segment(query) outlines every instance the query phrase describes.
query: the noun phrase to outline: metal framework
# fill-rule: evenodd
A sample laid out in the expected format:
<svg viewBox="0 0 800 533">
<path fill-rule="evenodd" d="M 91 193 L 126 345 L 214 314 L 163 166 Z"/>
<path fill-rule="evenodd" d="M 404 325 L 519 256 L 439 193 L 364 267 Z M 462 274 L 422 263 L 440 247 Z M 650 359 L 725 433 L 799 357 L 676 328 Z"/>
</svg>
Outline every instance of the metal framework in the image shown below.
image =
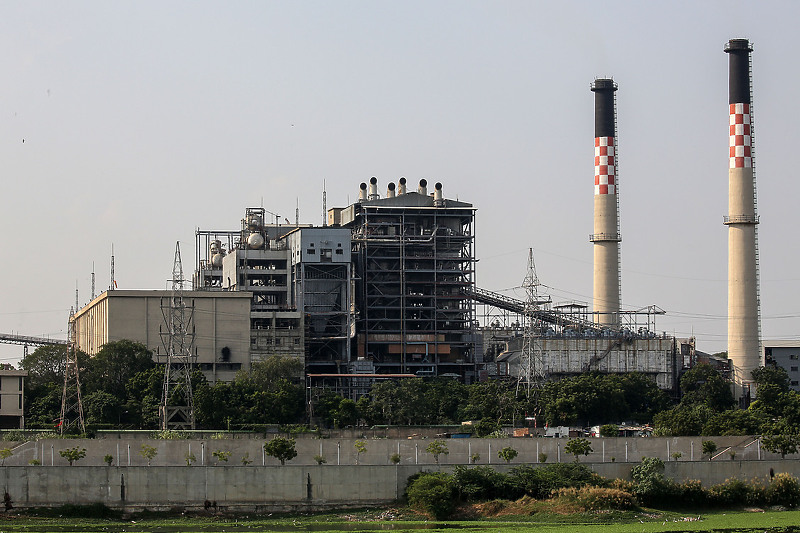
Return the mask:
<svg viewBox="0 0 800 533">
<path fill-rule="evenodd" d="M 60 417 L 58 425 L 60 434 L 70 433 L 70 429 L 79 428 L 82 435 L 86 433 L 83 409 L 82 405 L 76 340 L 74 308 L 71 308 L 68 326 L 67 350 L 65 356 L 64 383 L 62 391 L 62 401 Z"/>
<path fill-rule="evenodd" d="M 472 332 L 475 316 L 474 304 L 463 291 L 474 288 L 474 210 L 470 204 L 449 201 L 443 206 L 420 206 L 430 198 L 411 193 L 393 198 L 366 201 L 354 205 L 355 217 L 350 226 L 353 230 L 353 247 L 356 283 L 356 305 L 359 313 L 356 320 L 358 356 L 373 362 L 376 373 L 411 374 L 422 376 L 454 374 L 467 378 L 475 373 L 475 337 Z"/>
<path fill-rule="evenodd" d="M 196 362 L 196 355 L 193 351 L 194 334 L 193 329 L 193 308 L 187 308 L 183 296 L 183 286 L 184 280 L 179 241 L 176 245 L 172 282 L 172 292 L 168 305 L 162 300 L 162 313 L 165 319 L 166 331 L 162 328 L 161 332 L 162 340 L 167 356 L 165 367 L 160 413 L 160 425 L 162 430 L 173 429 L 195 429 L 194 407 L 191 374 Z"/>
<path fill-rule="evenodd" d="M 541 334 L 541 320 L 537 318 L 536 313 L 542 303 L 549 303 L 549 299 L 541 301 L 538 293 L 539 281 L 536 271 L 532 247 L 529 252 L 527 273 L 523 283 L 527 296 L 524 308 L 525 325 L 521 358 L 517 383 L 517 392 L 521 387 L 525 387 L 526 397 L 531 398 L 531 394 L 534 390 L 539 389 L 546 379 L 544 362 L 541 347 L 537 345 L 537 339 Z"/>
</svg>

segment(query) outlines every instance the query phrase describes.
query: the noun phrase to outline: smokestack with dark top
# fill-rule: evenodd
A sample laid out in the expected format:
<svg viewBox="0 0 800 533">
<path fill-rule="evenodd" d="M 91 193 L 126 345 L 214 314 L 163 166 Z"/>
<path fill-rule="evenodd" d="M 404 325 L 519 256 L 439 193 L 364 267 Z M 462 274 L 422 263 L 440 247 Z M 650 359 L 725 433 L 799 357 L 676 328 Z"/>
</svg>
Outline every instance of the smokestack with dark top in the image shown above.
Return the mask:
<svg viewBox="0 0 800 533">
<path fill-rule="evenodd" d="M 401 195 L 406 194 L 407 190 L 406 183 L 406 179 L 405 177 L 401 177 L 398 182 L 398 194 Z"/>
<path fill-rule="evenodd" d="M 417 190 L 418 194 L 422 195 L 423 196 L 427 196 L 427 182 L 424 178 L 419 181 L 418 192 Z"/>
<path fill-rule="evenodd" d="M 596 322 L 602 325 L 615 326 L 619 324 L 619 314 L 621 298 L 619 252 L 620 241 L 618 215 L 618 193 L 616 139 L 615 94 L 617 86 L 612 79 L 596 79 L 590 88 L 595 94 L 595 115 L 594 164 L 595 168 L 594 189 L 594 231 L 590 238 L 594 248 L 593 308 Z"/>
<path fill-rule="evenodd" d="M 760 344 L 760 307 L 758 293 L 757 225 L 759 221 L 755 199 L 756 191 L 753 150 L 753 131 L 750 68 L 750 53 L 753 49 L 747 39 L 732 39 L 725 45 L 725 52 L 729 54 L 729 209 L 723 223 L 728 226 L 729 255 L 728 268 L 728 356 L 732 364 L 735 396 L 746 406 L 750 396 L 755 394 L 751 372 L 764 364 Z"/>
<path fill-rule="evenodd" d="M 369 191 L 368 200 L 375 200 L 379 198 L 377 190 L 377 177 L 371 177 L 369 184 Z"/>
<path fill-rule="evenodd" d="M 367 200 L 367 185 L 364 181 L 360 184 L 359 197 L 359 202 L 361 202 Z"/>
<path fill-rule="evenodd" d="M 443 206 L 444 204 L 442 188 L 442 184 L 438 181 L 435 185 L 434 194 L 434 206 L 439 207 Z"/>
<path fill-rule="evenodd" d="M 396 196 L 395 189 L 395 185 L 392 181 L 388 184 L 387 193 L 387 198 L 393 198 Z"/>
</svg>

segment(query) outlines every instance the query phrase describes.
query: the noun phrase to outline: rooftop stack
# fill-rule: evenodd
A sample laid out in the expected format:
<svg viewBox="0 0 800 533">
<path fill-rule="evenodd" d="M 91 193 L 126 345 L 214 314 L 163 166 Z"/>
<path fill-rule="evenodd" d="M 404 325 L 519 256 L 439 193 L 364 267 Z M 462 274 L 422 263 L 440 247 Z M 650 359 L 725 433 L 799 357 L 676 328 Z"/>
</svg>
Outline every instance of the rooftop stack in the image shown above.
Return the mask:
<svg viewBox="0 0 800 533">
<path fill-rule="evenodd" d="M 594 251 L 593 300 L 593 310 L 596 322 L 602 325 L 613 326 L 618 325 L 621 295 L 620 278 L 620 244 L 621 239 L 619 231 L 616 136 L 615 93 L 617 86 L 612 79 L 596 79 L 590 88 L 595 94 L 595 118 L 594 161 L 595 167 L 594 190 L 594 230 L 590 238 Z"/>
<path fill-rule="evenodd" d="M 733 366 L 736 398 L 745 399 L 750 395 L 751 371 L 761 366 L 758 269 L 756 192 L 753 150 L 753 132 L 750 67 L 750 53 L 753 49 L 747 39 L 731 39 L 724 48 L 729 55 L 729 111 L 730 115 L 729 136 L 729 211 L 723 222 L 728 226 L 729 259 L 728 264 L 728 355 Z"/>
</svg>

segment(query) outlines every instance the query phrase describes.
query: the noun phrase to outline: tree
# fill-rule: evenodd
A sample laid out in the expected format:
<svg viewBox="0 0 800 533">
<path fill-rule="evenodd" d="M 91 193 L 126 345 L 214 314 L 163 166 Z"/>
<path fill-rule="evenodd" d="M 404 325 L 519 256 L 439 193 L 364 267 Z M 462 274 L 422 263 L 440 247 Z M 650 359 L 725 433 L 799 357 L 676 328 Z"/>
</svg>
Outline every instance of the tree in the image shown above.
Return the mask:
<svg viewBox="0 0 800 533">
<path fill-rule="evenodd" d="M 362 440 L 355 440 L 354 446 L 357 452 L 356 460 L 356 464 L 360 464 L 360 458 L 361 454 L 366 453 L 367 449 L 366 442 Z"/>
<path fill-rule="evenodd" d="M 136 373 L 155 367 L 151 351 L 143 344 L 128 340 L 106 342 L 94 356 L 89 359 L 86 370 L 81 377 L 82 383 L 87 393 L 101 390 L 118 397 L 123 401 L 127 383 Z"/>
<path fill-rule="evenodd" d="M 599 431 L 602 437 L 619 437 L 619 427 L 615 424 L 607 424 L 600 426 Z"/>
<path fill-rule="evenodd" d="M 565 452 L 575 456 L 575 462 L 579 462 L 579 455 L 583 455 L 588 456 L 589 453 L 593 452 L 590 442 L 584 438 L 576 438 L 572 439 L 569 439 L 565 446 Z"/>
<path fill-rule="evenodd" d="M 8 448 L 2 448 L 4 449 L 0 449 L 0 466 L 4 466 L 4 464 L 5 460 L 13 455 L 12 449 Z"/>
<path fill-rule="evenodd" d="M 707 364 L 699 364 L 686 372 L 680 379 L 680 387 L 682 392 L 681 405 L 703 405 L 716 412 L 723 411 L 734 407 L 735 403 L 730 384 L 714 368 Z"/>
<path fill-rule="evenodd" d="M 147 461 L 147 465 L 151 467 L 151 461 L 155 458 L 158 453 L 157 448 L 143 443 L 139 452 Z"/>
<path fill-rule="evenodd" d="M 86 456 L 86 448 L 81 448 L 77 446 L 75 447 L 62 450 L 59 450 L 59 455 L 67 460 L 69 464 L 69 466 L 73 466 L 73 463 L 80 460 Z"/>
<path fill-rule="evenodd" d="M 426 451 L 434 457 L 434 460 L 437 465 L 439 464 L 439 455 L 449 455 L 448 444 L 441 440 L 434 440 L 426 446 Z"/>
<path fill-rule="evenodd" d="M 113 457 L 111 454 L 106 454 L 105 456 L 104 454 L 103 460 L 109 467 L 112 466 L 114 458 Z"/>
<path fill-rule="evenodd" d="M 268 456 L 277 458 L 283 466 L 287 460 L 290 460 L 297 456 L 296 445 L 295 439 L 278 436 L 276 436 L 268 442 L 265 442 L 264 447 L 265 452 Z"/>
<path fill-rule="evenodd" d="M 788 454 L 793 454 L 797 453 L 800 446 L 800 435 L 796 433 L 776 433 L 762 437 L 761 446 L 768 451 L 774 453 L 780 453 L 782 460 Z"/>
<path fill-rule="evenodd" d="M 702 454 L 707 455 L 710 461 L 714 453 L 717 449 L 717 445 L 714 441 L 710 440 L 702 440 Z"/>
<path fill-rule="evenodd" d="M 517 457 L 518 453 L 514 448 L 508 446 L 503 448 L 498 451 L 498 457 L 506 462 L 507 464 L 516 457 Z"/>
</svg>

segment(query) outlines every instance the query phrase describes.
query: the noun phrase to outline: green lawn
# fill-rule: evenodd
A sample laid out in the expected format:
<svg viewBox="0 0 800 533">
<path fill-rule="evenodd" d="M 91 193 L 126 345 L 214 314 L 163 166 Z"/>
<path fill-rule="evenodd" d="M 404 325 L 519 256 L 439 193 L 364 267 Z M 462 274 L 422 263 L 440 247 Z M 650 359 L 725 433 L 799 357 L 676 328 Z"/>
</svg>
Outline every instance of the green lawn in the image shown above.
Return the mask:
<svg viewBox="0 0 800 533">
<path fill-rule="evenodd" d="M 0 532 L 103 532 L 112 533 L 163 532 L 203 532 L 208 533 L 245 531 L 308 532 L 319 533 L 329 532 L 414 531 L 449 531 L 508 533 L 554 532 L 565 533 L 649 533 L 670 532 L 759 533 L 767 531 L 771 533 L 785 532 L 800 533 L 800 511 L 784 511 L 750 512 L 738 511 L 686 513 L 626 513 L 612 516 L 594 515 L 552 515 L 472 521 L 452 521 L 388 520 L 387 515 L 369 511 L 359 511 L 349 514 L 340 512 L 302 516 L 260 517 L 235 519 L 210 517 L 190 518 L 152 518 L 135 516 L 129 520 L 112 520 L 29 517 L 0 517 Z"/>
</svg>

